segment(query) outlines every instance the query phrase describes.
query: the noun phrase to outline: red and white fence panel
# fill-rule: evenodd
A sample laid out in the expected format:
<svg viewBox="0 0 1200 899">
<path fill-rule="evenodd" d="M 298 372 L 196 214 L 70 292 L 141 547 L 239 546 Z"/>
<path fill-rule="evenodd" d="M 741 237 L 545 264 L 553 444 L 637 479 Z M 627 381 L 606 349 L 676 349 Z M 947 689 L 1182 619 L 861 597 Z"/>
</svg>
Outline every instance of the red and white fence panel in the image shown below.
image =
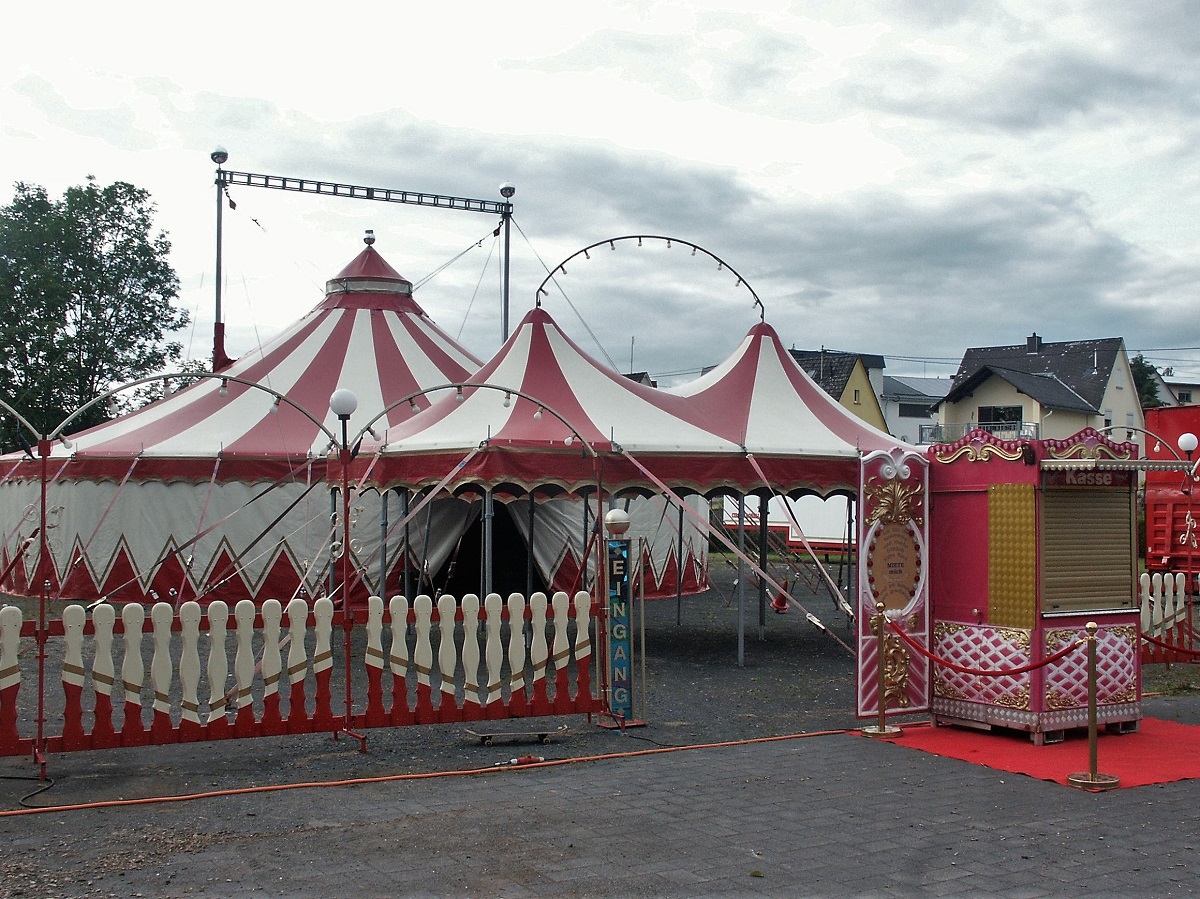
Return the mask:
<svg viewBox="0 0 1200 899">
<path fill-rule="evenodd" d="M 96 605 L 90 615 L 81 605 L 70 605 L 43 630 L 13 605 L 0 609 L 0 755 L 19 755 L 43 748 L 48 752 L 422 724 L 599 712 L 601 705 L 591 687 L 594 612 L 589 594 L 558 592 L 548 599 L 545 594 L 453 598 L 419 596 L 414 599 L 370 597 L 364 627 L 350 628 L 330 600 L 267 601 L 259 609 L 249 599 L 238 602 L 231 613 L 225 602 L 153 605 L 148 614 L 142 605 Z"/>
</svg>

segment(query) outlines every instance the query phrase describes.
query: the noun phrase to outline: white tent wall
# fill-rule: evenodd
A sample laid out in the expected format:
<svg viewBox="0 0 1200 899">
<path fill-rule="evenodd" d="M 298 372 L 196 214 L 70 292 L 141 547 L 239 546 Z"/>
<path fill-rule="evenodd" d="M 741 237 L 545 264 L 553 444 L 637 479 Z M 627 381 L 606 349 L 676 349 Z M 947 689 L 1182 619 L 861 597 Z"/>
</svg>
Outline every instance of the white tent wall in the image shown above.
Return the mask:
<svg viewBox="0 0 1200 899">
<path fill-rule="evenodd" d="M 624 508 L 630 515 L 630 528 L 626 535 L 636 546 L 645 539 L 650 570 L 646 572 L 645 590 L 647 597 L 675 596 L 680 587 L 685 596 L 707 589 L 708 539 L 690 515 L 684 515 L 682 565 L 679 561 L 679 509 L 660 496 L 647 497 L 617 498 L 599 512 L 601 520 L 608 507 Z M 586 548 L 585 503 L 588 528 L 594 527 L 597 519 L 597 504 L 593 499 L 559 498 L 538 501 L 534 517 L 534 556 L 536 565 L 548 583 L 555 581 L 553 589 L 570 589 L 559 573 L 575 575 Z M 513 520 L 528 546 L 530 542 L 528 499 L 510 503 Z M 700 495 L 685 498 L 688 505 L 707 520 L 710 502 Z M 588 584 L 595 573 L 595 557 L 593 553 L 587 560 Z"/>
<path fill-rule="evenodd" d="M 113 601 L 287 599 L 295 595 L 320 596 L 330 591 L 330 544 L 339 544 L 343 535 L 330 516 L 341 509 L 326 483 L 297 481 L 276 485 L 233 482 L 213 484 L 142 482 L 122 488 L 112 481 L 59 480 L 47 486 L 48 547 L 55 574 L 52 595 L 59 599 L 91 601 L 107 594 Z M 436 498 L 417 510 L 420 496 L 410 495 L 407 507 L 416 511 L 403 526 L 405 502 L 402 491 L 391 491 L 385 520 L 379 492 L 368 490 L 351 495 L 351 554 L 363 585 L 354 593 L 381 593 L 381 568 L 387 572 L 387 595 L 404 591 L 404 546 L 410 546 L 410 588 L 415 592 L 435 592 L 444 585 L 447 563 L 453 558 L 463 536 L 479 517 L 481 503 L 447 496 Z M 543 582 L 557 587 L 576 578 L 586 547 L 582 499 L 560 498 L 538 500 L 534 518 L 534 563 Z M 676 595 L 679 545 L 678 510 L 658 497 L 616 501 L 631 514 L 631 539 L 645 538 L 650 562 L 647 595 Z M 40 484 L 35 480 L 11 480 L 0 485 L 1 560 L 6 565 L 39 527 Z M 684 516 L 684 594 L 706 587 L 707 539 L 690 516 Z M 38 544 L 35 538 L 0 590 L 15 594 L 37 594 Z M 509 501 L 510 516 L 522 541 L 529 546 L 528 501 Z M 707 517 L 709 502 L 702 497 L 689 497 L 688 503 Z M 596 503 L 589 502 L 588 526 L 596 522 Z M 387 566 L 380 563 L 386 522 Z M 594 574 L 594 558 L 588 559 L 588 578 Z"/>
<path fill-rule="evenodd" d="M 786 499 L 777 496 L 770 499 L 768 506 L 768 525 L 773 531 L 781 533 L 786 529 L 788 543 L 795 549 L 803 549 L 801 539 L 805 538 L 816 547 L 836 547 L 845 545 L 848 539 L 852 547 L 855 540 L 853 523 L 848 524 L 850 499 L 840 494 L 825 499 L 811 494 L 806 494 L 794 499 Z M 724 502 L 723 519 L 727 529 L 736 529 L 738 516 L 736 501 Z M 757 520 L 759 506 L 757 498 L 748 498 L 746 505 L 747 514 Z"/>
<path fill-rule="evenodd" d="M 267 491 L 267 484 L 236 482 L 213 484 L 141 482 L 119 491 L 116 482 L 83 480 L 54 482 L 47 489 L 49 551 L 59 585 L 51 585 L 56 598 L 90 601 L 104 595 L 119 601 L 171 600 L 173 589 L 178 599 L 287 599 L 301 591 L 315 597 L 328 592 L 331 544 L 341 541 L 340 525 L 334 532 L 330 490 L 325 483 L 288 482 Z M 432 501 L 411 519 L 408 534 L 413 559 L 426 561 L 431 572 L 440 569 L 476 513 L 468 502 L 446 496 Z M 36 534 L 39 522 L 40 483 L 27 480 L 0 484 L 0 522 L 4 563 L 13 558 L 22 542 Z M 352 553 L 367 590 L 374 593 L 379 585 L 381 529 L 380 494 L 366 490 L 352 497 L 351 528 Z M 32 542 L 16 571 L 0 588 L 15 594 L 35 594 L 41 587 L 33 583 L 38 564 L 38 542 Z M 388 539 L 388 571 L 400 570 L 405 534 L 401 528 Z M 391 522 L 401 521 L 402 501 L 393 494 L 389 501 Z M 214 530 L 196 540 L 207 526 Z"/>
</svg>

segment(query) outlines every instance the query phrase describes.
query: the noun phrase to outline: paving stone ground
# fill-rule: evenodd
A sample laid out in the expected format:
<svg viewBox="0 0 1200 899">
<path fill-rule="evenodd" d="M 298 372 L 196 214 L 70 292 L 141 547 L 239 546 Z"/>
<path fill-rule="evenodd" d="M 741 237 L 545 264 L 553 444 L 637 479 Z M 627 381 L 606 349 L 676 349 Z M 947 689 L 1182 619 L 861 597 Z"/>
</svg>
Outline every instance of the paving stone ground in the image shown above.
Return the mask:
<svg viewBox="0 0 1200 899">
<path fill-rule="evenodd" d="M 805 624 L 801 615 L 770 616 L 759 639 L 757 606 L 740 610 L 728 580 L 722 589 L 684 603 L 679 625 L 673 600 L 648 605 L 647 618 L 646 726 L 621 735 L 573 717 L 569 734 L 548 747 L 516 743 L 484 747 L 453 725 L 370 732 L 366 755 L 353 742 L 321 735 L 71 754 L 51 757 L 52 787 L 25 802 L 53 810 L 0 818 L 0 897 L 464 896 L 478 897 L 823 896 L 1179 896 L 1200 892 L 1200 782 L 1188 781 L 1095 794 L 936 756 L 857 735 L 853 709 L 853 659 L 836 643 Z M 1200 725 L 1200 668 L 1147 669 L 1146 714 Z M 38 784 L 27 759 L 0 759 L 0 810 L 16 810 Z M 544 755 L 549 765 L 495 766 L 524 753 Z M 812 610 L 845 636 L 844 622 L 814 598 Z M 209 798 L 108 805 L 123 800 L 209 793 Z M 742 664 L 738 665 L 737 619 L 748 622 Z"/>
</svg>

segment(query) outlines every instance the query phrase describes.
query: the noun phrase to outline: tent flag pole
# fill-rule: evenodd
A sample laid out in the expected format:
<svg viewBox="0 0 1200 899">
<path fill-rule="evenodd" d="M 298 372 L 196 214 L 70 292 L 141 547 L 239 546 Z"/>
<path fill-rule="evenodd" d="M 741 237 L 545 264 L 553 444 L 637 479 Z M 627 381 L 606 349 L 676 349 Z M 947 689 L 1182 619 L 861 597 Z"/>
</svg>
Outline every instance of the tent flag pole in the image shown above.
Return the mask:
<svg viewBox="0 0 1200 899">
<path fill-rule="evenodd" d="M 785 591 L 779 583 L 766 572 L 759 569 L 745 554 L 740 552 L 722 529 L 714 528 L 710 522 L 689 507 L 685 507 L 687 512 L 698 525 L 700 530 L 736 555 L 747 564 L 775 590 L 785 595 L 800 611 L 804 612 L 806 619 L 815 627 L 828 635 L 852 655 L 856 655 L 855 650 L 834 633 L 790 594 Z M 618 451 L 659 489 L 677 503 L 683 502 L 667 485 L 627 451 L 622 448 Z"/>
</svg>

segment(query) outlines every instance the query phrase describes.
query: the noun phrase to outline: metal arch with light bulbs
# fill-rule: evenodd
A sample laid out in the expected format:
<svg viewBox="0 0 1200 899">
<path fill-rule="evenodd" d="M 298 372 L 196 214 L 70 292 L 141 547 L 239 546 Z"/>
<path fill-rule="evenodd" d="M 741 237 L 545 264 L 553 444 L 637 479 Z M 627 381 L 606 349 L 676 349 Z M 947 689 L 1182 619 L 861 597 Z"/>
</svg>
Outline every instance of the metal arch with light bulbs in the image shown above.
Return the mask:
<svg viewBox="0 0 1200 899">
<path fill-rule="evenodd" d="M 590 251 L 606 246 L 615 251 L 617 242 L 636 240 L 639 247 L 643 245 L 644 240 L 664 241 L 669 249 L 674 243 L 690 248 L 693 257 L 698 251 L 718 263 L 718 271 L 726 269 L 737 278 L 736 286 L 744 286 L 753 299 L 755 307 L 759 308 L 761 321 L 765 321 L 765 307 L 750 283 L 728 263 L 705 248 L 686 240 L 659 235 L 635 234 L 610 238 L 596 242 L 573 253 L 552 269 L 535 291 L 536 307 L 541 308 L 541 297 L 547 295 L 546 286 L 559 273 L 566 274 L 566 264 L 581 255 L 590 260 Z"/>
</svg>

